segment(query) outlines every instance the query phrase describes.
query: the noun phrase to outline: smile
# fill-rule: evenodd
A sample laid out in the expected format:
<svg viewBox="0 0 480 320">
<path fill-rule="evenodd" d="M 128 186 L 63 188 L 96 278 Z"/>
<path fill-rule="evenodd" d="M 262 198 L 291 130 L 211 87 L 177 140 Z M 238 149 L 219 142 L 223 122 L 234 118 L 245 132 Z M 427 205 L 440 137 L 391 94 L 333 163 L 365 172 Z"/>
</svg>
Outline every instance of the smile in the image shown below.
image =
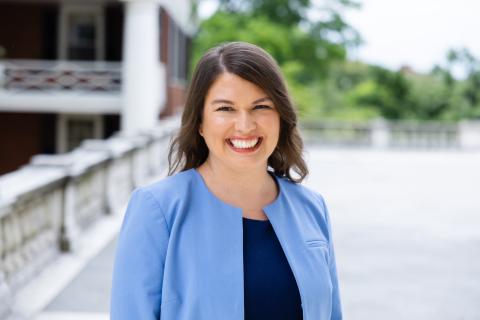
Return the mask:
<svg viewBox="0 0 480 320">
<path fill-rule="evenodd" d="M 253 152 L 257 150 L 261 143 L 263 139 L 264 138 L 258 137 L 257 138 L 249 139 L 226 139 L 227 143 L 231 148 L 232 149 L 237 152 L 244 153 Z"/>
</svg>

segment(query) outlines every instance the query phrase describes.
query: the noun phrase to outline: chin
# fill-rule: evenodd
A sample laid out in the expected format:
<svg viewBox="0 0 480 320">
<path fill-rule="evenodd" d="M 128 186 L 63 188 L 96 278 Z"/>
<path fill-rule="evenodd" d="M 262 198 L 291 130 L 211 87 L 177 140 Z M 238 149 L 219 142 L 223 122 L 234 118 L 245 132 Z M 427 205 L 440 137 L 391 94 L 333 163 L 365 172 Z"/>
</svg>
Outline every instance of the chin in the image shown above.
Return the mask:
<svg viewBox="0 0 480 320">
<path fill-rule="evenodd" d="M 236 161 L 228 161 L 227 163 L 229 166 L 238 170 L 246 170 L 267 169 L 267 159 L 266 159 L 262 161 L 250 159 L 246 159 L 240 160 L 237 159 Z"/>
</svg>

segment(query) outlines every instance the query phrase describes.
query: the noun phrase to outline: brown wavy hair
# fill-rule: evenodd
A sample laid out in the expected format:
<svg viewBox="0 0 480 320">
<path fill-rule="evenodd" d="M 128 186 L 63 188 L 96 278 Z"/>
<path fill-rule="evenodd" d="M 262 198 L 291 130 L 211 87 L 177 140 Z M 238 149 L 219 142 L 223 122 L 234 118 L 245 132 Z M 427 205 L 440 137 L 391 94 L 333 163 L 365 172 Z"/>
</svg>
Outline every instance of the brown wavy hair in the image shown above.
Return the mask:
<svg viewBox="0 0 480 320">
<path fill-rule="evenodd" d="M 229 42 L 210 49 L 199 61 L 194 71 L 187 95 L 185 107 L 182 116 L 180 129 L 171 142 L 168 158 L 169 166 L 168 174 L 171 175 L 177 171 L 183 171 L 198 167 L 206 161 L 209 151 L 205 142 L 198 132 L 202 119 L 205 98 L 210 87 L 219 75 L 225 72 L 234 74 L 260 87 L 272 100 L 280 116 L 280 131 L 278 143 L 274 151 L 268 159 L 268 165 L 275 174 L 297 183 L 301 182 L 308 175 L 308 169 L 302 155 L 303 149 L 303 143 L 297 127 L 297 116 L 288 93 L 284 80 L 279 67 L 275 60 L 265 51 L 259 47 L 245 42 Z M 299 177 L 292 177 L 292 171 Z"/>
</svg>

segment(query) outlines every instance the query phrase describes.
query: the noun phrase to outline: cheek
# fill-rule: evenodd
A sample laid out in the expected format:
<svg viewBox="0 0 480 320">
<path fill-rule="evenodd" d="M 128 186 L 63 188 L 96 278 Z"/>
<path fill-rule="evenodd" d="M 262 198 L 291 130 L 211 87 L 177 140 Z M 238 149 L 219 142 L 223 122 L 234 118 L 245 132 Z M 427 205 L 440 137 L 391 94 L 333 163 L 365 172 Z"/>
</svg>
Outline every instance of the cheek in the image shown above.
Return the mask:
<svg viewBox="0 0 480 320">
<path fill-rule="evenodd" d="M 263 126 L 268 129 L 269 133 L 274 136 L 276 135 L 278 136 L 280 129 L 280 119 L 278 114 L 276 115 L 271 115 L 267 116 L 262 119 Z"/>
<path fill-rule="evenodd" d="M 203 136 L 207 139 L 216 139 L 226 134 L 225 131 L 230 127 L 230 121 L 224 117 L 218 116 L 211 116 L 211 115 L 204 118 L 204 121 L 202 125 L 202 132 Z"/>
<path fill-rule="evenodd" d="M 280 119 L 278 115 L 277 118 L 272 120 L 271 127 L 272 132 L 271 135 L 275 137 L 275 143 L 274 141 L 275 146 L 277 145 L 280 137 Z"/>
<path fill-rule="evenodd" d="M 223 114 L 218 112 L 207 112 L 209 113 L 205 113 L 203 118 L 204 120 L 204 126 L 208 126 L 210 128 L 213 126 L 223 123 L 227 120 L 227 117 L 223 116 Z"/>
<path fill-rule="evenodd" d="M 214 116 L 213 118 L 212 116 L 210 122 L 213 127 L 216 128 L 228 126 L 230 121 L 229 120 L 227 117 L 218 116 Z"/>
</svg>

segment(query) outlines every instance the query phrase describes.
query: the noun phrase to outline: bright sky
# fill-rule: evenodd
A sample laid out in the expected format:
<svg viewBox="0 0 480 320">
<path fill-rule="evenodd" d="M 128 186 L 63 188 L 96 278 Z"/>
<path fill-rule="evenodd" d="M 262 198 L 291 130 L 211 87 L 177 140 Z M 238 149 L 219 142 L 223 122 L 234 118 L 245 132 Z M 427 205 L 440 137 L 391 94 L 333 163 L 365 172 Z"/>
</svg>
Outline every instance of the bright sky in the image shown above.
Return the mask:
<svg viewBox="0 0 480 320">
<path fill-rule="evenodd" d="M 359 31 L 365 42 L 363 46 L 350 53 L 350 57 L 396 69 L 403 65 L 408 65 L 419 71 L 427 72 L 436 64 L 444 64 L 447 49 L 466 47 L 478 58 L 480 58 L 480 0 L 357 0 L 363 3 L 362 8 L 357 10 L 348 10 L 344 15 L 348 22 Z M 205 17 L 212 13 L 216 7 L 216 0 L 202 0 L 200 7 L 200 16 Z M 316 0 L 320 3 L 327 0 Z"/>
<path fill-rule="evenodd" d="M 429 71 L 434 64 L 444 63 L 447 50 L 451 48 L 467 47 L 476 57 L 480 59 L 480 0 L 362 0 L 362 8 L 358 10 L 350 10 L 345 17 L 362 35 L 366 44 L 351 54 L 351 57 L 396 69 L 405 63 L 420 71 Z"/>
</svg>

